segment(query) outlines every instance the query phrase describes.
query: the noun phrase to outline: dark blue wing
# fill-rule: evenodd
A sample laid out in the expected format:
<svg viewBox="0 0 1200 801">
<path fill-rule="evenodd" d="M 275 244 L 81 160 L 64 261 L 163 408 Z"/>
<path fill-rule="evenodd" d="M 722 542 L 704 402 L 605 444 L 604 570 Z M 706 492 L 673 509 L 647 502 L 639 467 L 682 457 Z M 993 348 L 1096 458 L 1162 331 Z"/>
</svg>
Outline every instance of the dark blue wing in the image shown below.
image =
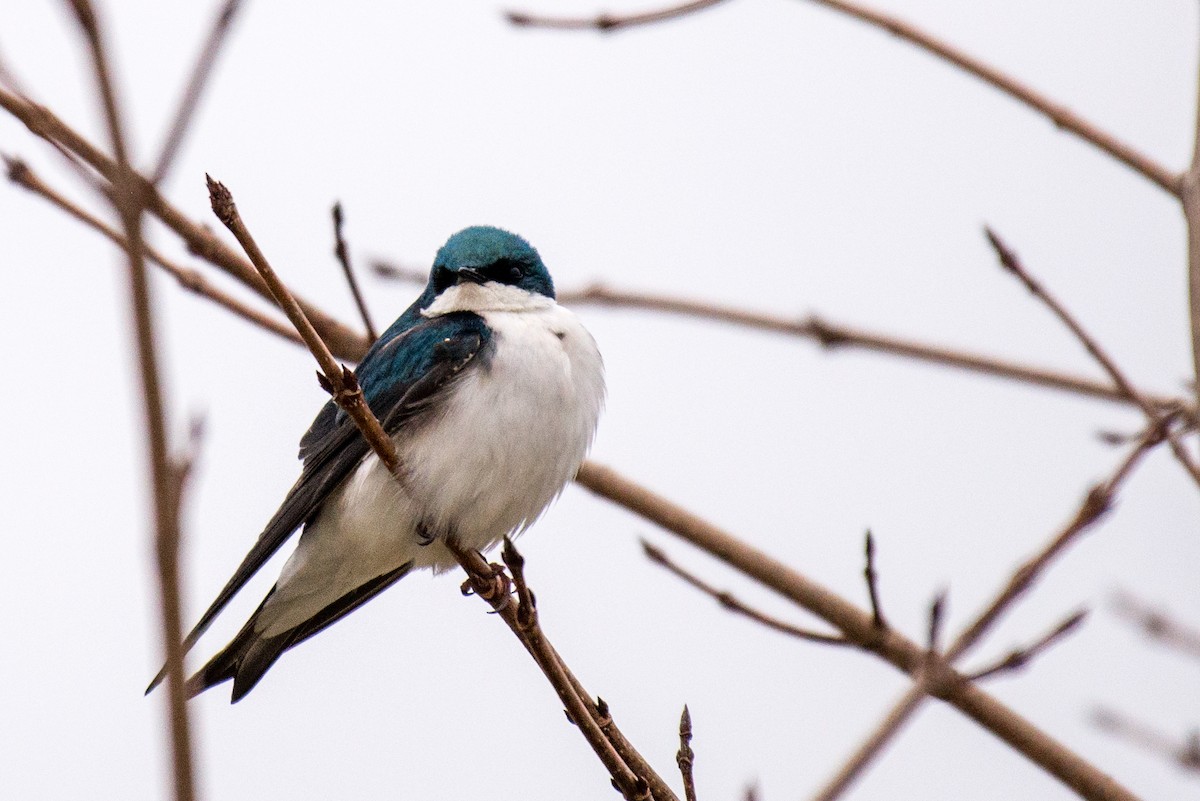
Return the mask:
<svg viewBox="0 0 1200 801">
<path fill-rule="evenodd" d="M 490 331 L 478 315 L 460 311 L 411 324 L 386 340 L 400 325 L 394 325 L 370 350 L 356 372 L 367 401 L 387 432 L 393 435 L 451 385 L 466 365 L 483 352 L 490 341 Z M 322 409 L 301 441 L 302 474 L 245 558 L 183 643 L 189 650 L 225 605 L 300 526 L 312 518 L 330 494 L 371 450 L 351 419 L 331 402 Z"/>
</svg>

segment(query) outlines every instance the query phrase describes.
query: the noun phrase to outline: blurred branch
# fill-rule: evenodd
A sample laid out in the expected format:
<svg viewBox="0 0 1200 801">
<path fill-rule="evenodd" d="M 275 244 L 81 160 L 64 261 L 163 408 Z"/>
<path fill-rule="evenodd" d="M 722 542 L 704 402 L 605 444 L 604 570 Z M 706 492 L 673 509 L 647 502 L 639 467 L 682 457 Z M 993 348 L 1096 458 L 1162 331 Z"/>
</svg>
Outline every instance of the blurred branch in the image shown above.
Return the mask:
<svg viewBox="0 0 1200 801">
<path fill-rule="evenodd" d="M 981 80 L 1046 117 L 1057 126 L 1101 150 L 1176 197 L 1183 197 L 1189 179 L 1178 175 L 1103 129 L 1008 74 L 978 59 L 898 17 L 846 0 L 808 0 L 814 4 L 827 8 L 880 29 Z M 574 30 L 595 29 L 606 31 L 637 25 L 666 21 L 719 4 L 715 2 L 692 2 L 656 11 L 622 17 L 604 14 L 588 18 L 576 18 L 541 16 L 515 11 L 505 12 L 510 23 L 524 26 Z M 1200 154 L 1200 140 L 1196 150 Z"/>
<path fill-rule="evenodd" d="M 677 764 L 681 773 L 685 794 L 686 801 L 697 801 L 693 771 L 695 754 L 690 745 L 693 736 L 691 719 L 688 707 L 685 705 L 680 718 L 679 731 L 680 747 L 676 756 Z"/>
<path fill-rule="evenodd" d="M 643 539 L 641 542 L 645 555 L 653 562 L 663 567 L 693 587 L 715 599 L 721 606 L 730 611 L 744 616 L 776 631 L 807 641 L 836 645 L 850 645 L 855 644 L 841 636 L 819 633 L 800 628 L 765 614 L 748 606 L 727 591 L 720 591 L 697 577 L 674 562 L 660 549 Z"/>
<path fill-rule="evenodd" d="M 334 253 L 340 264 L 365 327 L 368 339 L 373 342 L 377 339 L 378 335 L 370 317 L 365 301 L 351 266 L 349 252 L 343 234 L 343 227 L 344 219 L 343 210 L 340 202 L 335 202 L 331 212 L 334 227 L 335 241 Z"/>
<path fill-rule="evenodd" d="M 1166 439 L 1177 460 L 1184 466 L 1196 484 L 1200 488 L 1200 468 L 1171 429 L 1170 413 L 1163 414 L 1148 400 L 1142 397 L 1115 362 L 1069 311 L 1035 278 L 1031 275 L 1017 255 L 992 229 L 985 227 L 985 233 L 1002 266 L 1012 274 L 1066 326 L 1109 375 L 1121 393 L 1135 403 L 1144 413 L 1151 427 L 1157 429 Z"/>
<path fill-rule="evenodd" d="M 888 625 L 883 615 L 877 585 L 878 577 L 875 567 L 875 551 L 874 540 L 871 530 L 866 530 L 864 551 L 865 557 L 864 578 L 868 591 L 874 626 L 878 629 L 886 629 Z"/>
<path fill-rule="evenodd" d="M 857 645 L 872 651 L 903 672 L 914 675 L 927 661 L 925 649 L 893 630 L 879 631 L 870 612 L 859 608 L 781 562 L 606 467 L 590 461 L 582 466 L 576 479 L 582 486 L 675 534 L 830 623 Z M 1135 796 L 1104 773 L 948 667 L 944 678 L 930 687 L 930 693 L 952 705 L 1086 799 L 1134 801 Z"/>
<path fill-rule="evenodd" d="M 143 197 L 130 164 L 120 110 L 96 13 L 88 0 L 71 0 L 70 4 L 86 40 L 115 158 L 111 199 L 125 230 L 125 249 L 129 265 L 129 295 L 134 325 L 134 339 L 140 370 L 155 519 L 155 541 L 159 574 L 162 629 L 166 654 L 169 718 L 175 801 L 191 801 L 195 797 L 193 757 L 189 720 L 183 690 L 183 667 L 179 557 L 180 539 L 180 505 L 188 467 L 175 464 L 169 455 L 164 408 L 156 348 L 151 292 L 143 252 L 142 225 Z"/>
<path fill-rule="evenodd" d="M 1087 616 L 1087 610 L 1079 610 L 1064 620 L 1060 624 L 1033 643 L 1022 648 L 1012 650 L 1009 654 L 992 665 L 968 674 L 967 679 L 974 681 L 989 678 L 1002 673 L 1023 669 L 1027 664 L 1073 632 L 1083 623 Z"/>
<path fill-rule="evenodd" d="M 597 30 L 603 32 L 611 32 L 623 28 L 670 20 L 701 11 L 724 2 L 724 0 L 696 0 L 679 5 L 655 11 L 623 16 L 601 13 L 591 18 L 570 18 L 538 15 L 517 11 L 504 11 L 507 21 L 515 26 L 573 30 Z"/>
<path fill-rule="evenodd" d="M 1200 389 L 1200 97 L 1197 97 L 1196 119 L 1193 135 L 1193 150 L 1191 163 L 1181 177 L 1179 184 L 1179 192 L 1187 234 L 1188 296 L 1193 365 L 1193 376 L 1197 389 Z M 1197 76 L 1197 89 L 1200 93 L 1200 76 Z"/>
<path fill-rule="evenodd" d="M 1137 402 L 1112 384 L 1047 369 L 937 346 L 829 322 L 815 316 L 798 320 L 711 303 L 649 293 L 613 289 L 600 284 L 593 284 L 581 290 L 558 292 L 558 302 L 571 306 L 594 305 L 609 307 L 638 309 L 676 314 L 721 322 L 808 339 L 830 349 L 842 346 L 859 348 L 994 376 L 1100 399 L 1133 404 Z M 1163 413 L 1177 412 L 1192 420 L 1196 415 L 1194 407 L 1183 398 L 1160 395 L 1138 390 L 1137 394 Z M 377 260 L 372 266 L 377 275 L 388 278 L 423 283 L 427 280 L 427 273 Z"/>
<path fill-rule="evenodd" d="M 218 13 L 184 90 L 167 136 L 161 148 L 150 182 L 157 186 L 163 182 L 190 126 L 191 121 L 222 45 L 226 40 L 234 18 L 240 7 L 241 0 L 226 0 Z"/>
<path fill-rule="evenodd" d="M 163 197 L 147 180 L 135 172 L 131 172 L 131 178 L 145 208 L 179 236 L 191 252 L 230 274 L 266 299 L 274 301 L 252 264 L 218 238 L 209 228 L 191 220 Z M 22 122 L 34 134 L 73 153 L 112 184 L 118 182 L 118 164 L 46 108 L 0 87 L 0 106 Z M 359 359 L 369 345 L 364 336 L 346 326 L 319 308 L 301 298 L 296 301 L 333 352 L 346 359 Z"/>
<path fill-rule="evenodd" d="M 1093 723 L 1102 730 L 1162 756 L 1184 769 L 1196 773 L 1200 773 L 1200 731 L 1193 730 L 1181 745 L 1175 738 L 1137 720 L 1107 708 L 1099 707 L 1093 710 L 1091 717 Z"/>
<path fill-rule="evenodd" d="M 1111 599 L 1111 608 L 1115 613 L 1138 626 L 1150 638 L 1191 656 L 1200 658 L 1200 631 L 1190 628 L 1175 620 L 1165 611 L 1155 608 L 1126 592 L 1117 592 Z"/>
<path fill-rule="evenodd" d="M 215 302 L 237 316 L 278 336 L 298 344 L 303 342 L 292 328 L 251 307 L 212 284 L 198 271 L 184 267 L 168 259 L 143 240 L 142 251 L 146 258 L 157 264 L 173 277 L 183 289 Z M 102 234 L 125 251 L 128 247 L 126 237 L 47 185 L 22 159 L 0 154 L 6 167 L 8 180 L 45 199 L 75 219 Z"/>
</svg>

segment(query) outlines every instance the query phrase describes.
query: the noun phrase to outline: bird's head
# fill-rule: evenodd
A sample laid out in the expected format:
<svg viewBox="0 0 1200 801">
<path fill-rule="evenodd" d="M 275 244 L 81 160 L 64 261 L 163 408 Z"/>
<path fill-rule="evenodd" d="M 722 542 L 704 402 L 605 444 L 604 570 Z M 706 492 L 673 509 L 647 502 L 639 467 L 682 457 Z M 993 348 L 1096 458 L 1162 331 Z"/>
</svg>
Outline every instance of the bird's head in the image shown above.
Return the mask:
<svg viewBox="0 0 1200 801">
<path fill-rule="evenodd" d="M 468 284 L 483 286 L 493 283 L 553 299 L 555 295 L 552 279 L 536 250 L 523 238 L 507 231 L 489 226 L 472 226 L 452 235 L 438 252 L 435 258 L 426 293 L 437 297 L 453 287 Z"/>
</svg>

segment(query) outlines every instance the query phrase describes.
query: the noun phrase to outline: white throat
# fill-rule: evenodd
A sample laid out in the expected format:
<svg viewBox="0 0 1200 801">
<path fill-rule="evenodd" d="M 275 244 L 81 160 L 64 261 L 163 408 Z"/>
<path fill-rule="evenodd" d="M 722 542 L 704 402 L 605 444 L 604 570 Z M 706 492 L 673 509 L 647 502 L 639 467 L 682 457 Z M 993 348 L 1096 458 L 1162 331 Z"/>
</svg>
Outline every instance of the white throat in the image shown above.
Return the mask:
<svg viewBox="0 0 1200 801">
<path fill-rule="evenodd" d="M 446 289 L 426 308 L 420 312 L 424 317 L 431 318 L 453 312 L 466 311 L 479 313 L 492 311 L 501 312 L 518 312 L 542 310 L 556 305 L 552 299 L 540 294 L 532 293 L 518 287 L 490 281 L 483 284 L 469 283 L 457 284 Z"/>
</svg>

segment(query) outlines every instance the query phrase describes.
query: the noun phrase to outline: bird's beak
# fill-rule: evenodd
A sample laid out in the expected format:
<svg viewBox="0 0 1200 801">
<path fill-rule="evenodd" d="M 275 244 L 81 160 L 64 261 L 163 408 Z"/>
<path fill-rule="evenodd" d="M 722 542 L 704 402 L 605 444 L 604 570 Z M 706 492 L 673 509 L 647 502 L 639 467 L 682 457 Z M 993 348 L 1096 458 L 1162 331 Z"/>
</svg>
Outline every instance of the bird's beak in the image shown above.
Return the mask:
<svg viewBox="0 0 1200 801">
<path fill-rule="evenodd" d="M 456 272 L 456 283 L 461 284 L 467 282 L 478 284 L 486 283 L 489 279 L 478 271 L 472 268 L 462 268 Z"/>
</svg>

